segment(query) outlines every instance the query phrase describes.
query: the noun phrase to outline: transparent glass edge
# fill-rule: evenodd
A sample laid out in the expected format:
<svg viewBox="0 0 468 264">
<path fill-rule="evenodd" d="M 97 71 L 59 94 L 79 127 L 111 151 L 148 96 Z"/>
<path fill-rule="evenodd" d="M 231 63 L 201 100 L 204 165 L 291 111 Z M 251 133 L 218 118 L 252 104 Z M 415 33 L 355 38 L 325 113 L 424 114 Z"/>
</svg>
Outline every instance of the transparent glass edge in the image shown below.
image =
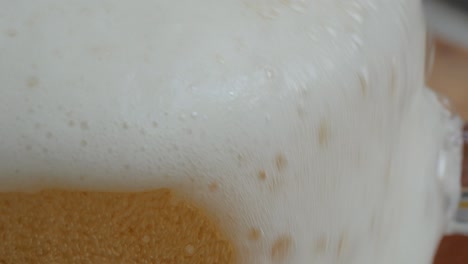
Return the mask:
<svg viewBox="0 0 468 264">
<path fill-rule="evenodd" d="M 439 102 L 445 110 L 443 120 L 444 136 L 439 158 L 439 163 L 443 163 L 443 170 L 438 172 L 440 184 L 442 188 L 444 203 L 445 228 L 444 233 L 448 235 L 457 234 L 468 235 L 468 190 L 463 188 L 462 183 L 462 178 L 463 170 L 468 168 L 463 168 L 464 160 L 463 151 L 464 145 L 468 143 L 468 130 L 464 131 L 466 124 L 457 113 L 450 102 L 450 100 L 444 96 L 436 93 Z"/>
</svg>

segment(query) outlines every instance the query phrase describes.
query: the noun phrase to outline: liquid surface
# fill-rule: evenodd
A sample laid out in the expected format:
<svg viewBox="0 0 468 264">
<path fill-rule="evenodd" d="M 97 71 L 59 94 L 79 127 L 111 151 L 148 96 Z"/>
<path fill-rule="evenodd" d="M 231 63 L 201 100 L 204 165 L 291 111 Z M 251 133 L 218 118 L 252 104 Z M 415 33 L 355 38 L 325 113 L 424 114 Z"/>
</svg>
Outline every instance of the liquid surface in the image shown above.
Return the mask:
<svg viewBox="0 0 468 264">
<path fill-rule="evenodd" d="M 220 263 L 233 264 L 235 259 L 235 253 L 232 245 L 214 221 L 203 211 L 186 201 L 179 199 L 171 190 L 161 189 L 155 191 L 135 194 L 119 193 L 79 192 L 49 190 L 34 194 L 0 193 L 0 263 L 140 263 L 189 263 L 193 264 Z"/>
</svg>

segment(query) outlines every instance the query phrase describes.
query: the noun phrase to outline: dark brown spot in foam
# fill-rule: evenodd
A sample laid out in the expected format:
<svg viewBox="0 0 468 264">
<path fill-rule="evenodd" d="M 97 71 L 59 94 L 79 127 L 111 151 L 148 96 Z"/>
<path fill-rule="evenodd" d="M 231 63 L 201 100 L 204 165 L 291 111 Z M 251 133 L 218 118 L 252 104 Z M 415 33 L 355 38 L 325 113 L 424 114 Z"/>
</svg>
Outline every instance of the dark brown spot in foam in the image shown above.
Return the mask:
<svg viewBox="0 0 468 264">
<path fill-rule="evenodd" d="M 367 96 L 368 90 L 368 83 L 366 78 L 363 74 L 359 74 L 359 79 L 361 91 L 362 96 Z"/>
<path fill-rule="evenodd" d="M 264 170 L 260 170 L 258 174 L 258 178 L 262 181 L 265 181 L 267 177 L 266 172 Z"/>
<path fill-rule="evenodd" d="M 279 262 L 283 262 L 287 259 L 291 252 L 293 244 L 292 238 L 288 235 L 283 235 L 279 237 L 278 237 L 273 244 L 271 250 L 271 257 L 273 261 Z"/>
<path fill-rule="evenodd" d="M 261 230 L 260 230 L 257 228 L 254 228 L 250 229 L 250 230 L 248 234 L 248 239 L 252 241 L 258 241 L 260 239 L 261 235 Z"/>
<path fill-rule="evenodd" d="M 337 253 L 338 256 L 342 256 L 344 253 L 347 247 L 348 240 L 347 239 L 347 234 L 345 233 L 343 233 L 340 237 L 338 244 Z"/>
<path fill-rule="evenodd" d="M 283 171 L 287 166 L 287 162 L 288 164 L 286 157 L 281 153 L 280 153 L 276 155 L 275 160 L 275 164 L 278 171 Z"/>
<path fill-rule="evenodd" d="M 317 254 L 323 254 L 326 252 L 328 245 L 328 237 L 324 235 L 317 239 L 317 240 L 314 245 L 314 252 Z"/>
<path fill-rule="evenodd" d="M 209 190 L 212 192 L 216 192 L 219 188 L 219 184 L 216 182 L 211 182 L 208 186 Z"/>
<path fill-rule="evenodd" d="M 328 145 L 330 138 L 330 128 L 329 124 L 326 119 L 322 119 L 320 122 L 317 133 L 318 138 L 318 142 L 321 147 L 324 147 Z"/>
</svg>

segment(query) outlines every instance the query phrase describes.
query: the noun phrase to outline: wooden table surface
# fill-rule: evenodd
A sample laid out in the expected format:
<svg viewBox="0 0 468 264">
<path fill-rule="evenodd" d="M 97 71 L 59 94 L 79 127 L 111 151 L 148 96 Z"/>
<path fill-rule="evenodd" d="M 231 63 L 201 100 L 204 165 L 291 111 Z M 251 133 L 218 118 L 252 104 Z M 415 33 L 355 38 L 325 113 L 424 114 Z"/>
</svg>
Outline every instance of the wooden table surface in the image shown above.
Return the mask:
<svg viewBox="0 0 468 264">
<path fill-rule="evenodd" d="M 428 81 L 429 86 L 450 98 L 455 108 L 464 120 L 468 122 L 468 49 L 463 49 L 449 45 L 441 41 L 436 41 L 436 55 L 435 62 L 432 74 Z M 456 236 L 451 236 L 443 239 L 441 243 L 437 254 L 435 258 L 434 264 L 468 264 L 468 237 Z M 464 184 L 468 184 L 468 176 L 463 179 Z M 468 175 L 468 169 L 463 175 Z M 465 153 L 468 149 L 465 147 Z"/>
</svg>

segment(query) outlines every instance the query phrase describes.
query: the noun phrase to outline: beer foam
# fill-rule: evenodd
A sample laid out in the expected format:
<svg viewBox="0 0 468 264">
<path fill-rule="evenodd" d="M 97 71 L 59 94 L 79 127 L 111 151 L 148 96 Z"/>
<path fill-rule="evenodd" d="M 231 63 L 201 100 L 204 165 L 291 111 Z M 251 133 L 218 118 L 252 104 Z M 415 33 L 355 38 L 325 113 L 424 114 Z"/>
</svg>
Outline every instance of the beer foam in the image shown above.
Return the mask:
<svg viewBox="0 0 468 264">
<path fill-rule="evenodd" d="M 429 263 L 440 235 L 440 205 L 429 193 L 437 192 L 435 170 L 441 131 L 439 118 L 424 95 L 424 26 L 419 1 L 354 0 L 350 1 L 260 1 L 106 1 L 98 3 L 89 0 L 70 3 L 48 0 L 39 2 L 14 1 L 1 11 L 0 64 L 0 121 L 0 191 L 37 191 L 51 188 L 130 192 L 169 188 L 213 213 L 236 246 L 240 263 L 304 263 L 314 261 L 329 263 Z"/>
</svg>

